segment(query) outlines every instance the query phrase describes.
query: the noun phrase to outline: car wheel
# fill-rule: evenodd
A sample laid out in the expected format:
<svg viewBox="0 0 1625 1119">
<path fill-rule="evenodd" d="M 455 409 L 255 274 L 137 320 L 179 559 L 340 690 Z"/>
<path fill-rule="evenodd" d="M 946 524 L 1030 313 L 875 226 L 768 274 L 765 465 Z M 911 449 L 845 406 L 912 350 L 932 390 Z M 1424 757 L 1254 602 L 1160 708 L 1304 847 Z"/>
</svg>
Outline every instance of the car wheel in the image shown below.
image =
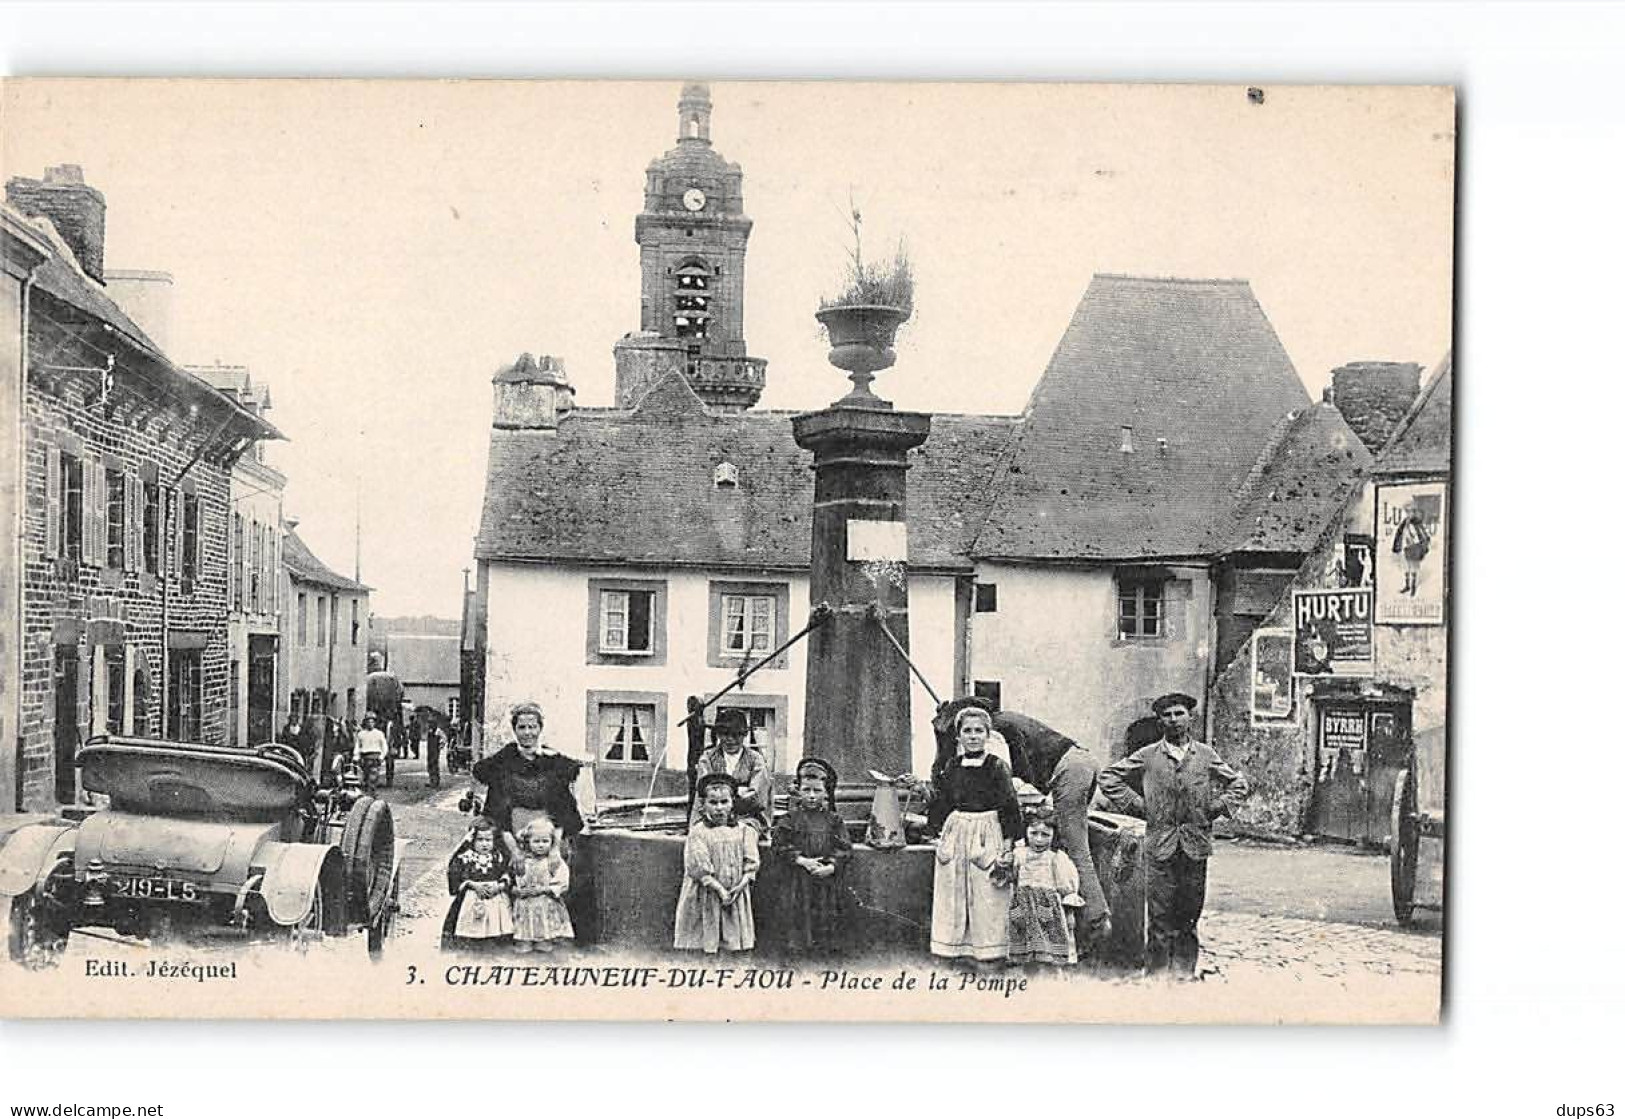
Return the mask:
<svg viewBox="0 0 1625 1119">
<path fill-rule="evenodd" d="M 13 961 L 32 969 L 42 969 L 56 966 L 60 961 L 67 944 L 67 934 L 52 927 L 46 916 L 45 905 L 36 892 L 31 890 L 11 899 L 7 935 L 8 952 Z"/>
<path fill-rule="evenodd" d="M 393 930 L 399 907 L 399 875 L 392 875 L 393 883 L 387 904 L 368 927 L 367 942 L 369 955 L 376 961 L 382 958 L 387 941 Z"/>
<path fill-rule="evenodd" d="M 347 816 L 340 846 L 345 864 L 346 897 L 349 907 L 350 922 L 372 924 L 388 902 L 393 881 L 394 831 L 390 806 L 383 801 L 364 797 L 357 801 Z"/>
</svg>

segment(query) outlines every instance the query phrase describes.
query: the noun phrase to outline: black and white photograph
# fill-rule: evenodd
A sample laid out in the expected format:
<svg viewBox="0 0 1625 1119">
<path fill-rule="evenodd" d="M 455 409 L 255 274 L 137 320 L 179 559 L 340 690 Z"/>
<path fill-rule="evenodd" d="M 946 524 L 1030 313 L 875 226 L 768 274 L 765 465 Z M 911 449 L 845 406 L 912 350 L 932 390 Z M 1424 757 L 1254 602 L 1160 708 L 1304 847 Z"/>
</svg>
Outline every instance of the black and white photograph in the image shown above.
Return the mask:
<svg viewBox="0 0 1625 1119">
<path fill-rule="evenodd" d="M 722 81 L 9 79 L 4 87 L 5 430 L 10 451 L 0 736 L 0 897 L 7 947 L 0 1001 L 7 1016 L 1436 1024 L 1443 1000 L 1446 767 L 1452 445 L 1457 93 L 1447 85 Z"/>
</svg>

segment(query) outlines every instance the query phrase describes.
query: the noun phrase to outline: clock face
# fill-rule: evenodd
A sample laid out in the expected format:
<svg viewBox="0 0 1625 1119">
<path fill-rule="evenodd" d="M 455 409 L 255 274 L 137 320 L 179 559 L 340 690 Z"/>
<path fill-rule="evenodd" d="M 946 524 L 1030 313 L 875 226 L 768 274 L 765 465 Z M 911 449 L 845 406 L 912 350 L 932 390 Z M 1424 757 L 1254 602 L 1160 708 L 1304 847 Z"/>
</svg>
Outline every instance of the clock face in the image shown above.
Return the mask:
<svg viewBox="0 0 1625 1119">
<path fill-rule="evenodd" d="M 707 199 L 705 193 L 700 189 L 691 187 L 684 192 L 682 199 L 684 207 L 691 212 L 696 212 L 704 208 Z"/>
</svg>

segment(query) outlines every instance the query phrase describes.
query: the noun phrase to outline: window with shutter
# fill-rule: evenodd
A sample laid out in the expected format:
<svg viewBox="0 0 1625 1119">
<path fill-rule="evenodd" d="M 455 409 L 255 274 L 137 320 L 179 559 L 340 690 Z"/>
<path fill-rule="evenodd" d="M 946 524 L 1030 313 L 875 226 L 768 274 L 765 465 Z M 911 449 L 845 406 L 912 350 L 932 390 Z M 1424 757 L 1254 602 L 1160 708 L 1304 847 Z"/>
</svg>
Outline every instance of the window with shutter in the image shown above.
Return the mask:
<svg viewBox="0 0 1625 1119">
<path fill-rule="evenodd" d="M 99 566 L 105 563 L 105 553 L 101 545 L 100 530 L 103 515 L 100 506 L 101 472 L 99 456 L 88 454 L 81 461 L 81 483 L 83 491 L 80 507 L 82 521 L 81 534 L 81 562 Z"/>
<path fill-rule="evenodd" d="M 140 508 L 140 487 L 138 477 L 132 473 L 125 473 L 124 481 L 126 525 L 125 548 L 125 568 L 132 571 L 139 570 L 141 553 L 140 532 L 141 519 Z"/>
<path fill-rule="evenodd" d="M 57 447 L 48 447 L 47 452 L 47 466 L 46 489 L 47 493 L 46 528 L 46 558 L 53 559 L 62 555 L 62 544 L 60 527 L 62 499 L 61 452 Z"/>
<path fill-rule="evenodd" d="M 60 529 L 61 555 L 66 559 L 76 564 L 83 561 L 84 553 L 84 526 L 85 514 L 83 461 L 76 455 L 65 453 L 61 455 L 61 525 Z"/>
<path fill-rule="evenodd" d="M 198 559 L 201 512 L 198 497 L 194 494 L 183 494 L 183 512 L 181 558 L 181 593 L 192 593 L 196 583 Z"/>
<path fill-rule="evenodd" d="M 122 570 L 125 566 L 126 495 L 125 476 L 121 470 L 109 467 L 104 474 L 105 506 L 106 566 Z"/>
</svg>

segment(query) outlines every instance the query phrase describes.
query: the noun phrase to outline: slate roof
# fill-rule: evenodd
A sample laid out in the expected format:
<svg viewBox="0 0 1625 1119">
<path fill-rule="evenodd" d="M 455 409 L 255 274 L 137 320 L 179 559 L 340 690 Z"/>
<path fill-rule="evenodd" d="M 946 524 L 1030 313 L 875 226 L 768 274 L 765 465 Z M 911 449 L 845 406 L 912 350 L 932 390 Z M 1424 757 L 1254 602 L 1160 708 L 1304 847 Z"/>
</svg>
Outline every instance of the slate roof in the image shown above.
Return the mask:
<svg viewBox="0 0 1625 1119">
<path fill-rule="evenodd" d="M 285 536 L 282 553 L 284 565 L 295 580 L 327 588 L 345 591 L 371 591 L 370 587 L 337 573 L 320 561 L 296 533 L 290 530 Z"/>
<path fill-rule="evenodd" d="M 1308 406 L 1307 392 L 1246 281 L 1196 280 L 1096 275 L 1086 291 L 1032 397 L 1019 440 L 997 480 L 988 521 L 974 544 L 979 557 L 1044 560 L 1109 559 L 1196 556 L 1218 551 L 1229 541 L 1234 500 L 1283 414 Z M 1132 427 L 1134 452 L 1121 452 L 1121 428 Z M 1167 453 L 1159 452 L 1157 439 L 1167 439 Z"/>
<path fill-rule="evenodd" d="M 1435 369 L 1427 384 L 1378 456 L 1372 472 L 1386 476 L 1409 474 L 1449 474 L 1451 467 L 1453 392 L 1453 355 L 1448 352 Z"/>
<path fill-rule="evenodd" d="M 720 414 L 709 411 L 681 376 L 673 373 L 647 394 L 636 409 L 577 409 L 561 420 L 556 431 L 492 431 L 484 508 L 475 555 L 484 559 L 636 563 L 666 566 L 800 569 L 809 566 L 812 490 L 811 455 L 793 442 L 790 412 L 766 411 Z M 969 568 L 969 545 L 997 459 L 1019 421 L 1016 417 L 935 415 L 929 441 L 911 456 L 909 511 L 910 565 L 919 568 Z M 716 487 L 713 472 L 724 460 L 738 467 L 738 487 Z"/>
<path fill-rule="evenodd" d="M 1098 561 L 1215 556 L 1237 551 L 1306 551 L 1370 463 L 1370 456 L 1333 406 L 1313 404 L 1246 281 L 1166 279 L 1100 275 L 1092 281 L 1022 417 L 935 414 L 928 442 L 912 454 L 908 481 L 910 563 L 914 568 L 967 570 L 975 559 Z M 804 569 L 810 551 L 811 455 L 794 445 L 788 412 L 712 413 L 675 372 L 632 409 L 576 409 L 549 431 L 493 430 L 477 556 L 483 559 L 690 567 Z M 738 488 L 716 488 L 713 470 L 724 460 L 739 468 Z M 1122 427 L 1133 428 L 1134 453 L 1121 451 Z"/>
<path fill-rule="evenodd" d="M 31 219 L 7 203 L 8 209 L 31 227 L 46 234 L 56 251 L 34 271 L 35 291 L 81 314 L 87 315 L 109 326 L 127 344 L 140 351 L 181 387 L 208 398 L 217 405 L 229 409 L 243 426 L 253 430 L 258 438 L 285 438 L 273 425 L 243 408 L 203 378 L 175 364 L 97 283 L 89 278 L 71 261 L 72 253 L 47 219 Z"/>
<path fill-rule="evenodd" d="M 1235 532 L 1226 550 L 1232 552 L 1306 552 L 1313 548 L 1331 514 L 1341 507 L 1358 486 L 1373 457 L 1334 405 L 1321 403 L 1283 417 L 1239 493 L 1233 517 Z"/>
<path fill-rule="evenodd" d="M 421 684 L 457 685 L 460 681 L 460 640 L 457 636 L 390 634 L 387 640 L 388 668 L 404 685 Z"/>
</svg>

